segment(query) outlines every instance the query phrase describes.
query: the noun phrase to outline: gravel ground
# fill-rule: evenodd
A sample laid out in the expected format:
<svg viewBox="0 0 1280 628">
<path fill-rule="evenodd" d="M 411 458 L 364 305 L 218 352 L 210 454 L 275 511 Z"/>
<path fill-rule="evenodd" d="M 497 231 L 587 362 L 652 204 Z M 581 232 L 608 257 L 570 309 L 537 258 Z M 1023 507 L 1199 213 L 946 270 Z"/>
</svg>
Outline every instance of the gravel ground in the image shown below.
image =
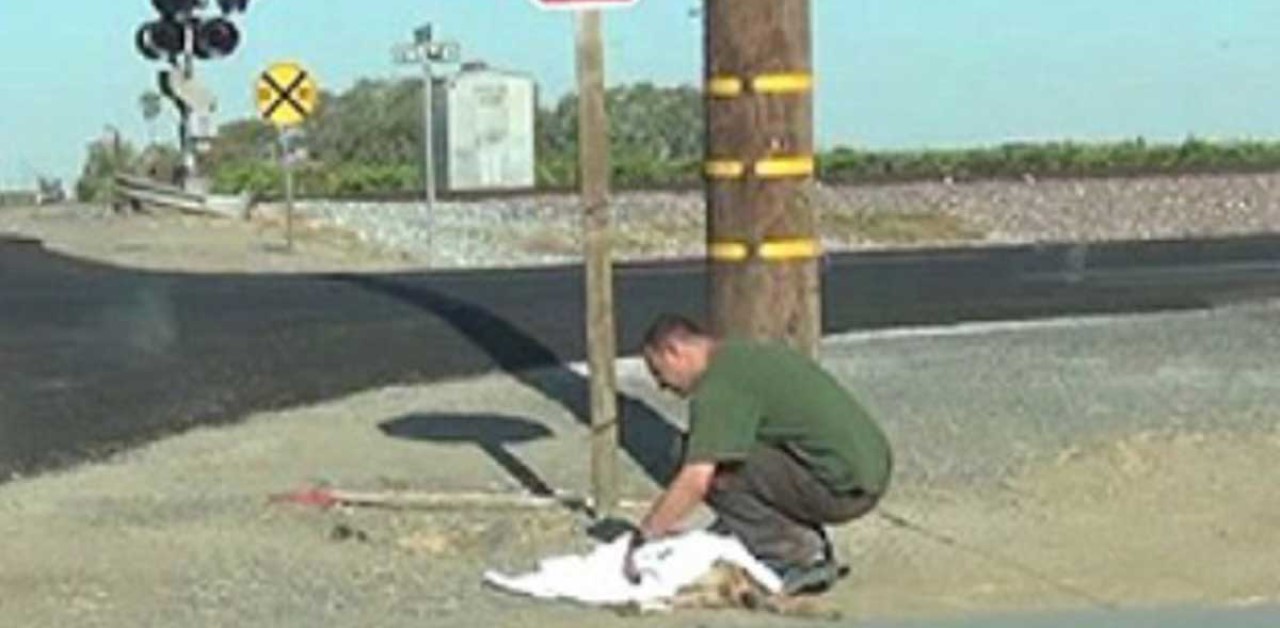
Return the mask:
<svg viewBox="0 0 1280 628">
<path fill-rule="evenodd" d="M 292 251 L 285 250 L 285 234 L 279 223 L 267 219 L 250 222 L 205 216 L 170 214 L 115 215 L 107 207 L 80 205 L 0 209 L 0 238 L 6 233 L 42 240 L 44 248 L 74 257 L 130 268 L 195 273 L 265 273 L 370 272 L 418 267 L 422 265 L 388 251 L 371 249 L 351 233 L 322 225 L 298 225 Z"/>
<path fill-rule="evenodd" d="M 858 620 L 941 618 L 972 614 L 1093 608 L 1095 597 L 1131 609 L 1195 604 L 1257 608 L 1280 602 L 1274 576 L 1280 542 L 1280 506 L 1269 478 L 1280 472 L 1280 368 L 1275 361 L 1280 305 L 1268 304 L 1201 313 L 1001 326 L 971 326 L 936 332 L 864 334 L 827 340 L 823 359 L 843 383 L 865 396 L 896 444 L 901 472 L 884 507 L 961 544 L 947 545 L 872 517 L 838 531 L 836 543 L 855 571 L 823 602 Z M 555 487 L 586 491 L 586 432 L 564 406 L 507 374 L 437 384 L 370 391 L 310 407 L 256 416 L 237 426 L 198 429 L 99 464 L 0 485 L 0 626 L 522 626 L 813 625 L 736 612 L 693 612 L 639 619 L 504 596 L 479 585 L 484 568 L 527 569 L 536 557 L 583 548 L 585 522 L 567 513 L 454 509 L 429 512 L 346 509 L 327 511 L 269 503 L 268 495 L 319 482 L 355 489 L 512 492 L 520 486 L 508 471 L 514 461 Z M 681 424 L 682 408 L 656 391 L 633 359 L 619 364 L 621 389 Z M 467 441 L 500 422 L 532 436 L 488 450 Z M 657 489 L 628 457 L 623 460 L 626 496 L 643 500 Z"/>
<path fill-rule="evenodd" d="M 431 213 L 416 203 L 302 202 L 296 211 L 297 256 L 283 253 L 283 208 L 271 204 L 255 207 L 253 222 L 186 216 L 113 216 L 105 208 L 80 206 L 29 209 L 0 209 L 0 234 L 6 231 L 43 237 L 52 248 L 123 265 L 203 271 L 279 272 L 423 268 L 481 268 L 580 262 L 581 240 L 578 202 L 574 196 L 542 195 L 464 203 L 439 203 Z M 927 183 L 855 187 L 815 187 L 812 192 L 821 218 L 821 237 L 830 251 L 1004 243 L 1125 240 L 1280 233 L 1280 172 L 1276 174 L 963 183 Z M 706 218 L 700 192 L 615 194 L 615 260 L 632 260 L 703 256 Z M 187 228 L 188 238 L 150 237 L 174 221 Z M 83 229 L 87 220 L 97 231 Z"/>
<path fill-rule="evenodd" d="M 1006 182 L 934 183 L 855 187 L 815 187 L 813 192 L 822 220 L 822 236 L 828 250 L 840 250 L 969 243 L 974 244 L 1174 238 L 1280 232 L 1280 174 Z M 337 226 L 370 244 L 437 267 L 505 266 L 576 261 L 581 244 L 578 203 L 573 196 L 543 196 L 469 203 L 439 203 L 434 212 L 436 235 L 433 242 L 427 210 L 420 204 L 304 203 L 300 213 L 318 225 Z M 705 223 L 701 193 L 621 193 L 614 196 L 616 257 L 627 260 L 702 255 Z M 264 215 L 278 216 L 278 208 L 261 208 Z"/>
<path fill-rule="evenodd" d="M 864 334 L 828 340 L 823 359 L 883 419 L 898 451 L 900 472 L 886 507 L 962 544 L 948 546 L 873 517 L 841 530 L 836 541 L 855 571 L 826 601 L 851 618 L 955 617 L 975 614 L 1091 608 L 1090 596 L 1115 601 L 1126 609 L 1194 605 L 1260 608 L 1280 603 L 1274 565 L 1280 561 L 1280 506 L 1270 479 L 1280 473 L 1279 305 L 1272 303 L 1197 313 Z M 780 625 L 778 618 L 704 611 L 641 619 L 499 596 L 477 584 L 483 567 L 525 568 L 534 557 L 583 547 L 583 521 L 565 512 L 317 510 L 267 503 L 267 495 L 322 481 L 357 489 L 516 491 L 510 468 L 523 466 L 556 487 L 585 491 L 587 433 L 562 405 L 506 374 L 432 385 L 371 391 L 306 408 L 251 417 L 240 425 L 196 430 L 99 463 L 0 486 L 0 626 L 375 626 Z M 265 206 L 253 222 L 182 216 L 114 216 L 99 207 L 0 209 L 0 231 L 39 237 L 52 249 L 112 264 L 191 272 L 315 272 L 550 263 L 576 259 L 577 219 L 572 198 L 442 205 L 435 251 L 428 250 L 420 207 L 322 204 L 304 209 L 294 253 L 284 254 L 278 213 Z M 929 244 L 1150 238 L 1280 231 L 1280 175 L 1197 178 L 919 185 L 818 190 L 833 248 L 870 248 Z M 628 194 L 617 197 L 621 259 L 699 254 L 702 228 L 698 195 Z M 495 449 L 389 431 L 388 425 L 427 425 L 435 421 L 472 434 L 482 425 L 514 425 L 530 438 Z M 681 406 L 657 394 L 634 360 L 620 364 L 621 388 L 680 424 Z M 622 460 L 626 495 L 645 499 L 656 489 L 630 459 Z M 887 230 L 869 217 L 920 216 Z"/>
</svg>

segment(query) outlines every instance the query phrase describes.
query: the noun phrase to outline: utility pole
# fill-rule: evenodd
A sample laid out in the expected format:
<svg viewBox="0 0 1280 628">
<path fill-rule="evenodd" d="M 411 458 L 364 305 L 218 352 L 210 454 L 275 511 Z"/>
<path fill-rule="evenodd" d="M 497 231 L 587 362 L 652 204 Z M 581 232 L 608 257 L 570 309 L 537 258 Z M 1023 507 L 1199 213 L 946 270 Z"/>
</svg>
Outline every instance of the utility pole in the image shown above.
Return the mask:
<svg viewBox="0 0 1280 628">
<path fill-rule="evenodd" d="M 584 206 L 583 228 L 585 245 L 588 359 L 590 371 L 592 491 L 597 512 L 605 516 L 615 510 L 619 499 L 617 460 L 618 422 L 615 361 L 616 350 L 611 253 L 611 216 L 608 196 L 609 184 L 609 147 L 604 88 L 604 58 L 600 12 L 594 8 L 577 13 L 577 72 L 579 96 L 579 165 L 581 193 Z"/>
<path fill-rule="evenodd" d="M 705 0 L 705 23 L 707 228 L 710 322 L 714 332 L 750 337 L 780 339 L 813 356 L 821 336 L 820 244 L 817 238 L 816 213 L 808 195 L 814 169 L 810 0 Z"/>
</svg>

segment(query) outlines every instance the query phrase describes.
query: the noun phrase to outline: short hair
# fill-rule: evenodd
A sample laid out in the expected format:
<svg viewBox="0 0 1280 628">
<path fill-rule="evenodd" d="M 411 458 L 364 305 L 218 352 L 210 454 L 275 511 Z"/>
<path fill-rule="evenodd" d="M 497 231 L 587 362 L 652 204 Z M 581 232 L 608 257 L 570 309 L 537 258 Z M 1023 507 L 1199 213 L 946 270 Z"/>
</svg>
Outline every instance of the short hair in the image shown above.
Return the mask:
<svg viewBox="0 0 1280 628">
<path fill-rule="evenodd" d="M 689 318 L 679 314 L 665 313 L 658 316 L 650 325 L 644 336 L 642 349 L 655 349 L 663 347 L 674 341 L 683 341 L 708 336 L 703 328 Z"/>
</svg>

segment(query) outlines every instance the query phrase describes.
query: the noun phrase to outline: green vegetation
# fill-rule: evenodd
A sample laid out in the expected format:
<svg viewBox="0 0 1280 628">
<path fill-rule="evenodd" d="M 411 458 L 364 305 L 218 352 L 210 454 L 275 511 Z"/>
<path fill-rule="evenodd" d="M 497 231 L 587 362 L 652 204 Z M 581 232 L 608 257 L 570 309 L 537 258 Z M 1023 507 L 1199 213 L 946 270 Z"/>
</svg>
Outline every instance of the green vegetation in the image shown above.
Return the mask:
<svg viewBox="0 0 1280 628">
<path fill-rule="evenodd" d="M 1112 143 L 1055 142 L 1039 144 L 1017 143 L 974 149 L 876 152 L 839 148 L 819 156 L 819 176 L 823 181 L 848 183 L 909 181 L 949 179 L 959 181 L 1034 177 L 1045 178 L 1090 177 L 1273 171 L 1280 169 L 1280 142 L 1244 141 L 1219 143 L 1190 138 L 1179 144 L 1151 144 L 1139 139 Z"/>
<path fill-rule="evenodd" d="M 1140 138 L 1112 143 L 1051 142 L 949 150 L 872 151 L 839 146 L 818 156 L 819 179 L 833 183 L 878 183 L 920 181 L 1122 176 L 1198 173 L 1280 171 L 1280 141 L 1209 142 L 1192 137 L 1181 143 L 1149 144 Z M 338 94 L 325 94 L 316 115 L 305 125 L 302 143 L 309 159 L 298 170 L 301 195 L 338 197 L 415 194 L 421 190 L 421 80 L 365 80 Z M 608 89 L 607 99 L 612 145 L 611 159 L 614 185 L 619 188 L 698 186 L 704 127 L 701 92 L 690 86 L 664 87 L 639 83 Z M 235 121 L 223 126 L 201 166 L 212 175 L 215 192 L 276 195 L 281 187 L 275 130 L 253 119 Z M 536 120 L 537 184 L 544 188 L 572 187 L 577 173 L 577 97 L 570 94 L 549 107 L 539 107 Z M 79 189 L 89 197 L 98 196 L 103 169 L 122 159 L 127 168 L 134 159 L 128 155 L 113 155 L 102 146 L 92 146 Z M 151 113 L 152 102 L 142 102 L 144 117 Z"/>
<path fill-rule="evenodd" d="M 90 143 L 79 178 L 76 183 L 76 199 L 83 202 L 103 203 L 110 202 L 114 187 L 113 178 L 116 173 L 140 174 L 171 183 L 182 159 L 176 147 L 165 145 L 152 145 L 139 152 L 130 142 L 122 141 L 98 141 Z"/>
<path fill-rule="evenodd" d="M 113 188 L 113 176 L 120 172 L 146 175 L 162 181 L 172 180 L 180 162 L 180 155 L 175 148 L 165 145 L 152 145 L 140 151 L 127 141 L 117 141 L 98 140 L 88 146 L 86 159 L 75 187 L 75 197 L 82 202 L 104 203 L 112 200 Z"/>
<path fill-rule="evenodd" d="M 137 152 L 131 145 L 125 142 L 114 144 L 102 140 L 89 144 L 88 153 L 75 189 L 76 198 L 84 202 L 109 202 L 111 195 L 113 173 L 132 170 L 132 164 L 137 158 Z"/>
</svg>

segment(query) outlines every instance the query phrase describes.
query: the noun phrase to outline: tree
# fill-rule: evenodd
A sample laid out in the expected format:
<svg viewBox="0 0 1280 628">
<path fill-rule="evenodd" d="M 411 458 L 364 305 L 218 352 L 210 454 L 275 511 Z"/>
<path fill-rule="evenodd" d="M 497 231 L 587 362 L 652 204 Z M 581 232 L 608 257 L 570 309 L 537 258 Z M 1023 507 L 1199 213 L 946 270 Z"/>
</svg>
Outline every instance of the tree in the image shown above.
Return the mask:
<svg viewBox="0 0 1280 628">
<path fill-rule="evenodd" d="M 365 166 L 395 166 L 420 163 L 422 159 L 422 79 L 384 80 L 362 79 L 343 94 L 324 96 L 314 116 L 306 125 L 307 143 L 312 157 L 327 164 L 357 164 Z"/>
<path fill-rule="evenodd" d="M 152 90 L 147 90 L 140 95 L 139 100 L 139 104 L 141 111 L 143 117 L 148 126 L 148 144 L 155 144 L 155 122 L 162 112 L 162 96 L 158 93 Z"/>
<path fill-rule="evenodd" d="M 622 185 L 665 184 L 696 177 L 696 162 L 702 157 L 704 128 L 702 94 L 692 86 L 661 87 L 645 82 L 608 89 L 606 96 L 615 179 Z M 566 185 L 575 180 L 577 159 L 577 95 L 565 95 L 552 109 L 538 111 L 537 148 L 541 182 L 556 185 Z"/>
<path fill-rule="evenodd" d="M 87 157 L 83 166 L 81 176 L 76 185 L 76 196 L 79 201 L 92 203 L 107 202 L 110 198 L 115 173 L 131 171 L 136 161 L 137 152 L 132 145 L 125 141 L 118 142 L 113 139 L 100 139 L 89 144 Z"/>
<path fill-rule="evenodd" d="M 214 170 L 223 165 L 256 161 L 271 161 L 274 157 L 274 146 L 276 142 L 277 132 L 272 126 L 254 117 L 231 122 L 220 126 L 214 139 L 206 159 L 207 166 Z"/>
<path fill-rule="evenodd" d="M 420 189 L 422 160 L 422 79 L 363 79 L 342 93 L 323 93 L 318 109 L 305 125 L 305 147 L 313 162 L 307 168 L 308 191 L 324 194 L 357 194 L 375 192 L 409 192 Z M 697 181 L 697 164 L 702 156 L 703 128 L 701 92 L 691 86 L 662 87 L 647 83 L 612 88 L 607 93 L 615 179 L 622 187 Z M 269 188 L 274 178 L 273 146 L 275 130 L 253 118 L 221 126 L 207 162 L 219 191 L 236 192 L 246 188 Z M 536 114 L 537 176 L 540 185 L 570 185 L 577 177 L 577 96 L 569 93 L 550 108 L 539 108 Z"/>
</svg>

